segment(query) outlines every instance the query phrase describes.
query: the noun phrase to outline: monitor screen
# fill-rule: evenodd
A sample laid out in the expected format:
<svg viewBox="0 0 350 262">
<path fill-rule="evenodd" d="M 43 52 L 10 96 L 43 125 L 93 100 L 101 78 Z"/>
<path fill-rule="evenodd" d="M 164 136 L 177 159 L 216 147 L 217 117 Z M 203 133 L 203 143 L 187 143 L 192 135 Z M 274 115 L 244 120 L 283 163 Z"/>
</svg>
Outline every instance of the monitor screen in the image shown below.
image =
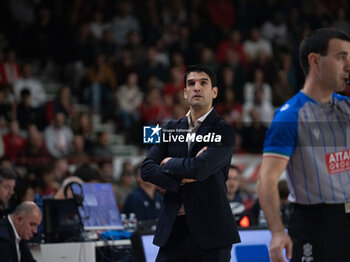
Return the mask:
<svg viewBox="0 0 350 262">
<path fill-rule="evenodd" d="M 231 251 L 231 258 L 230 262 L 251 261 L 270 262 L 269 251 L 268 251 L 271 238 L 271 234 L 269 230 L 265 228 L 266 229 L 255 229 L 239 230 L 239 234 L 241 238 L 241 243 L 234 244 Z M 145 262 L 154 262 L 158 253 L 159 247 L 152 244 L 154 235 L 150 234 L 141 235 L 141 243 L 143 251 L 143 257 Z"/>
<path fill-rule="evenodd" d="M 270 262 L 269 253 L 269 246 L 271 238 L 271 232 L 267 229 L 250 229 L 246 230 L 240 230 L 239 233 L 241 239 L 241 243 L 234 244 L 231 252 L 231 258 L 230 262 L 249 261 Z"/>
<path fill-rule="evenodd" d="M 72 200 L 43 199 L 43 213 L 44 235 L 46 243 L 51 243 L 66 242 L 79 241 L 81 235 L 82 229 L 81 221 L 79 215 L 76 202 Z"/>
<path fill-rule="evenodd" d="M 153 239 L 154 235 L 142 235 L 141 239 L 145 257 L 146 262 L 156 261 L 155 260 L 156 258 L 158 253 L 159 247 L 154 245 L 152 242 L 153 242 Z"/>
<path fill-rule="evenodd" d="M 115 198 L 111 184 L 107 183 L 85 183 L 81 185 L 84 197 L 83 205 L 79 207 L 79 211 L 82 221 L 85 230 L 102 230 L 123 229 L 121 220 L 119 210 L 117 206 Z M 75 193 L 81 193 L 80 191 Z"/>
</svg>

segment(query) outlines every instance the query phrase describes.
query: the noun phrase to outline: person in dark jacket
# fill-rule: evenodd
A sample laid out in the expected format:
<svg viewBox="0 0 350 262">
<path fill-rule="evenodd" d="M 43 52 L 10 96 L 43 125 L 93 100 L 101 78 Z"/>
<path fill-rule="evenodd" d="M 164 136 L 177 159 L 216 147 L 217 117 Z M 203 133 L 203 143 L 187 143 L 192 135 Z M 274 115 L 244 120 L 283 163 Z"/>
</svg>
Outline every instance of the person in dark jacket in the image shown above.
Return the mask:
<svg viewBox="0 0 350 262">
<path fill-rule="evenodd" d="M 16 184 L 16 175 L 14 171 L 10 168 L 8 168 L 0 167 L 0 220 L 4 218 L 13 210 L 14 206 L 12 203 L 11 199 L 14 193 L 14 189 Z"/>
<path fill-rule="evenodd" d="M 0 262 L 35 262 L 31 253 L 27 246 L 25 241 L 30 239 L 37 232 L 37 228 L 41 222 L 42 218 L 41 212 L 38 206 L 33 202 L 29 201 L 25 201 L 18 205 L 14 211 L 7 218 L 0 221 Z"/>
<path fill-rule="evenodd" d="M 138 221 L 142 221 L 153 220 L 158 219 L 163 203 L 163 196 L 156 190 L 156 186 L 151 183 L 143 181 L 140 175 L 140 168 L 138 168 L 136 177 L 137 183 L 138 181 L 139 186 L 130 193 L 127 198 L 123 206 L 123 213 L 127 214 L 134 213 Z"/>
<path fill-rule="evenodd" d="M 141 175 L 144 180 L 152 183 L 166 190 L 164 198 L 164 208 L 162 209 L 155 234 L 154 243 L 160 247 L 156 261 L 201 261 L 214 261 L 229 262 L 232 244 L 240 241 L 237 229 L 227 196 L 226 183 L 232 155 L 235 135 L 233 128 L 217 115 L 212 106 L 213 99 L 217 97 L 218 90 L 215 75 L 208 67 L 201 65 L 190 66 L 186 71 L 184 79 L 185 85 L 184 96 L 190 105 L 190 110 L 184 118 L 170 121 L 162 130 L 162 142 L 154 145 L 150 150 L 141 168 Z M 157 126 L 152 128 L 151 139 L 161 128 Z"/>
</svg>

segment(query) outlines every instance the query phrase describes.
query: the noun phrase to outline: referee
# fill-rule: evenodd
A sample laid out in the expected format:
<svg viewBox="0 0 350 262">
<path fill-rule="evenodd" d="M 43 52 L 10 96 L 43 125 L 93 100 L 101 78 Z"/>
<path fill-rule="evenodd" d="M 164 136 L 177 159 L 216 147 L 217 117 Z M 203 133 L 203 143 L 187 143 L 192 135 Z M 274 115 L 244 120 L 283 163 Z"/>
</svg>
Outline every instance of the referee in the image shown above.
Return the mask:
<svg viewBox="0 0 350 262">
<path fill-rule="evenodd" d="M 282 254 L 283 249 L 286 249 L 287 258 L 299 262 L 321 262 L 325 261 L 350 262 L 350 256 L 350 102 L 349 98 L 336 94 L 346 88 L 350 71 L 350 36 L 338 30 L 327 28 L 322 28 L 311 33 L 302 41 L 299 51 L 299 57 L 302 69 L 306 77 L 303 89 L 276 111 L 274 119 L 265 137 L 263 158 L 259 176 L 258 189 L 260 203 L 272 234 L 272 239 L 270 245 L 270 255 L 273 262 L 285 261 Z M 292 202 L 290 219 L 287 234 L 281 220 L 277 187 L 278 180 L 284 170 L 286 170 L 289 192 L 289 201 Z"/>
</svg>

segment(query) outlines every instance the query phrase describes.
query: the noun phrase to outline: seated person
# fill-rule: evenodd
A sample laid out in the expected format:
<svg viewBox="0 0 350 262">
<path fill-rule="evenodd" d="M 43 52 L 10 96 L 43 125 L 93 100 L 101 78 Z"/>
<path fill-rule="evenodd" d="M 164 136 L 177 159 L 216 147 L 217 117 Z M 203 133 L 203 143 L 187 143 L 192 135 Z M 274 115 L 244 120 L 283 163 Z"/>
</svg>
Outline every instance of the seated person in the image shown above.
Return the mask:
<svg viewBox="0 0 350 262">
<path fill-rule="evenodd" d="M 16 182 L 16 175 L 14 171 L 10 168 L 8 168 L 0 167 L 0 219 L 4 218 L 10 213 L 13 208 L 12 202 L 11 199 L 14 194 L 14 190 Z"/>
<path fill-rule="evenodd" d="M 289 192 L 286 179 L 281 179 L 278 183 L 278 189 L 280 200 L 280 212 L 283 224 L 287 225 L 290 213 L 290 209 L 288 197 L 289 193 Z M 263 213 L 260 207 L 260 204 L 258 198 L 249 213 L 249 217 L 252 225 L 266 226 L 266 221 Z"/>
<path fill-rule="evenodd" d="M 240 171 L 238 167 L 233 165 L 230 165 L 228 176 L 228 178 L 226 182 L 227 191 L 227 195 L 229 200 L 229 202 L 242 202 L 242 199 L 240 195 L 239 196 L 240 177 Z"/>
<path fill-rule="evenodd" d="M 227 196 L 230 203 L 231 208 L 232 212 L 238 224 L 245 214 L 246 209 L 242 202 L 242 198 L 239 190 L 241 177 L 240 170 L 237 166 L 231 165 L 230 166 L 228 176 L 228 178 L 226 182 L 227 192 Z"/>
<path fill-rule="evenodd" d="M 123 209 L 123 213 L 128 215 L 131 213 L 135 213 L 136 217 L 139 221 L 143 221 L 155 219 L 159 217 L 160 213 L 163 203 L 163 198 L 161 194 L 156 190 L 156 186 L 148 182 L 143 181 L 140 174 L 140 168 L 138 168 L 136 178 L 139 186 L 131 192 L 127 198 L 124 204 Z"/>
<path fill-rule="evenodd" d="M 41 222 L 42 218 L 41 211 L 35 203 L 30 201 L 26 201 L 21 203 L 7 218 L 0 221 L 0 251 L 1 257 L 5 259 L 4 261 L 18 261 L 35 262 L 30 251 L 27 246 L 25 241 L 30 239 L 33 235 L 37 233 L 37 228 Z"/>
</svg>

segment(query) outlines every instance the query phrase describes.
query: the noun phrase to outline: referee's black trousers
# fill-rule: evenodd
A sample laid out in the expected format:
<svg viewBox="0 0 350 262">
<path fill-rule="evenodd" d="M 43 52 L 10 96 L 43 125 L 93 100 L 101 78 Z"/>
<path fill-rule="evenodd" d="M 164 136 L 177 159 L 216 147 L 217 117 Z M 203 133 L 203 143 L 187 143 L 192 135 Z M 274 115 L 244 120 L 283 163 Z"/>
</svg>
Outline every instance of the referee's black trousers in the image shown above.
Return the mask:
<svg viewBox="0 0 350 262">
<path fill-rule="evenodd" d="M 291 212 L 288 224 L 288 232 L 292 239 L 293 243 L 293 247 L 292 262 L 350 262 L 350 214 L 345 213 L 345 209 L 344 204 L 319 204 L 311 205 L 291 204 Z"/>
</svg>

